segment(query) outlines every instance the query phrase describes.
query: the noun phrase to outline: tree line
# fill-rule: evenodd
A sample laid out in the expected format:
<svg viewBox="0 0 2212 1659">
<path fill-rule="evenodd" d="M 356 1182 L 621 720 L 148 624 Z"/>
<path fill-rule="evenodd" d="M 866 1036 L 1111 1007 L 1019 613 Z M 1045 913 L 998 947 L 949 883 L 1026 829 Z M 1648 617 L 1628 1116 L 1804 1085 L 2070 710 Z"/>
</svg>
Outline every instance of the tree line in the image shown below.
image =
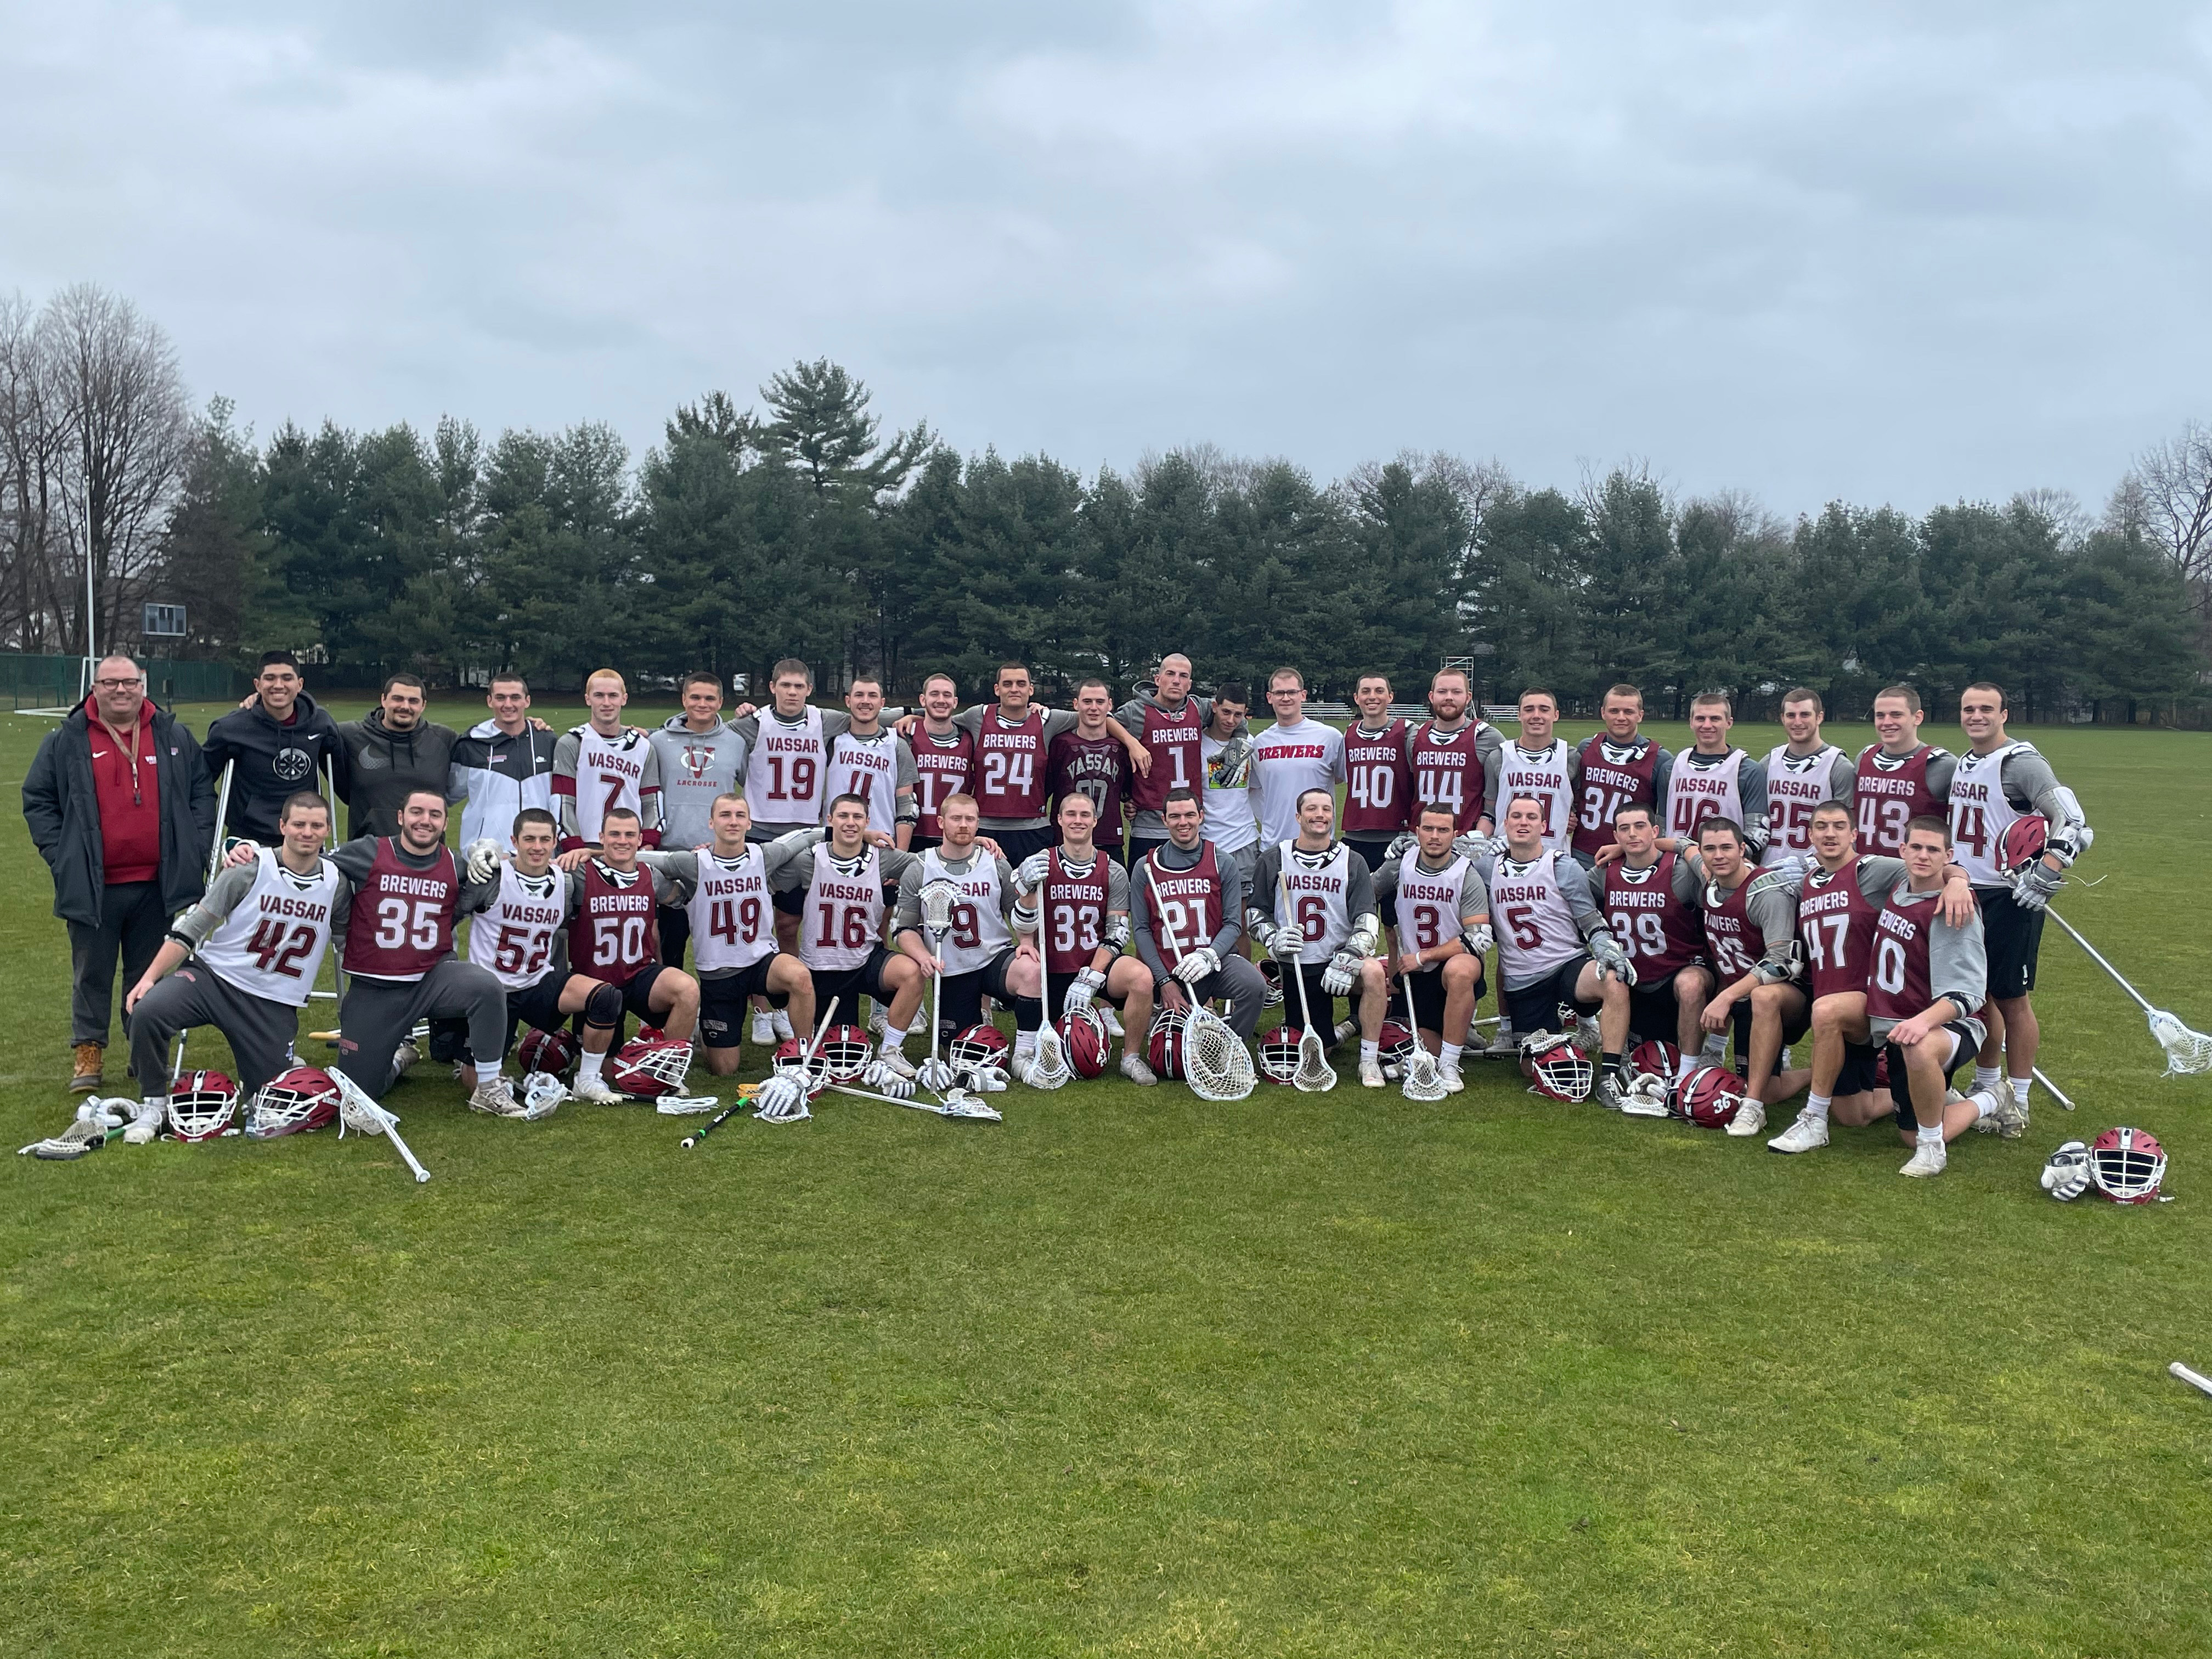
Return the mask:
<svg viewBox="0 0 2212 1659">
<path fill-rule="evenodd" d="M 1002 659 L 1026 660 L 1048 684 L 1098 672 L 1124 688 L 1170 649 L 1188 652 L 1208 682 L 1299 665 L 1316 696 L 1347 698 L 1357 674 L 1380 668 L 1409 695 L 1444 658 L 1471 657 L 1482 695 L 1507 699 L 1533 683 L 1586 704 L 1617 679 L 1641 684 L 1656 712 L 1678 714 L 1694 691 L 1726 687 L 1755 708 L 1787 684 L 1812 684 L 1839 710 L 1861 709 L 1878 685 L 1908 679 L 1936 704 L 1975 678 L 1999 678 L 2022 719 L 2056 719 L 2084 704 L 2117 719 L 2203 698 L 2212 537 L 2212 442 L 2199 427 L 2142 456 L 2098 517 L 2047 491 L 1912 514 L 1841 503 L 1787 523 L 1742 495 L 1680 498 L 1638 468 L 1545 488 L 1447 455 L 1402 456 L 1325 483 L 1291 463 L 1186 447 L 1087 477 L 1046 456 L 961 455 L 922 426 L 885 434 L 859 380 L 831 362 L 799 362 L 762 387 L 757 410 L 717 391 L 676 409 L 641 459 L 604 423 L 487 436 L 462 419 L 364 432 L 287 424 L 258 441 L 221 398 L 189 417 L 166 341 L 123 301 L 80 288 L 38 312 L 0 307 L 0 639 L 27 651 L 76 649 L 82 636 L 83 556 L 93 556 L 104 641 L 130 642 L 143 597 L 188 606 L 187 654 L 240 662 L 276 646 L 303 652 L 321 684 L 364 684 L 401 666 L 446 684 L 510 668 L 556 690 L 609 663 L 639 674 L 763 672 L 786 654 L 810 660 L 825 688 L 865 666 L 899 697 L 939 669 L 980 693 Z M 100 483 L 94 428 L 140 434 Z M 100 380 L 87 339 L 141 372 Z"/>
</svg>

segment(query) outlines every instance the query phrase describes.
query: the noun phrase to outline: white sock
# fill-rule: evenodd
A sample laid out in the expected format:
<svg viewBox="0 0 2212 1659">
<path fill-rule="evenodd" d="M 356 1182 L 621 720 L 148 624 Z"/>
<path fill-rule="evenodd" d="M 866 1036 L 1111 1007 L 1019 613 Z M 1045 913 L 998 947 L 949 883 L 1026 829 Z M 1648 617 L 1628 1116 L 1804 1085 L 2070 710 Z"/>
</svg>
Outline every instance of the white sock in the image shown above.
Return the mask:
<svg viewBox="0 0 2212 1659">
<path fill-rule="evenodd" d="M 1038 1034 L 1037 1030 L 1017 1030 L 1014 1052 L 1018 1057 L 1024 1057 L 1034 1054 L 1037 1044 Z"/>
<path fill-rule="evenodd" d="M 2009 1080 L 2016 1103 L 2023 1107 L 2027 1106 L 2032 1077 L 2013 1077 Z"/>
<path fill-rule="evenodd" d="M 1447 1065 L 1457 1065 L 1462 1058 L 1463 1045 L 1446 1042 L 1441 1044 L 1441 1063 Z"/>
<path fill-rule="evenodd" d="M 1978 1090 L 1971 1098 L 1977 1108 L 1978 1117 L 1987 1118 L 1996 1115 L 1999 1104 L 1999 1095 L 1993 1090 Z"/>
<path fill-rule="evenodd" d="M 1974 1086 L 1977 1091 L 1993 1089 L 2000 1080 L 2000 1068 L 1994 1066 L 1983 1066 L 1977 1063 L 1973 1073 Z"/>
<path fill-rule="evenodd" d="M 1808 1092 L 1805 1106 L 1802 1109 L 1802 1115 L 1824 1122 L 1828 1121 L 1832 1097 Z"/>
<path fill-rule="evenodd" d="M 593 1052 L 586 1050 L 582 1053 L 579 1062 L 578 1080 L 582 1081 L 599 1079 L 606 1054 L 603 1052 Z"/>
<path fill-rule="evenodd" d="M 156 1111 L 165 1114 L 168 1104 L 168 1097 L 146 1094 L 139 1103 L 139 1110 L 142 1115 Z"/>
<path fill-rule="evenodd" d="M 1725 1054 L 1728 1035 L 1724 1033 L 1710 1033 L 1705 1036 L 1701 1051 L 1702 1056 L 1719 1060 Z"/>
<path fill-rule="evenodd" d="M 1940 1123 L 1932 1126 L 1917 1125 L 1917 1141 L 1921 1146 L 1933 1145 L 1940 1146 L 1943 1144 L 1943 1126 Z"/>
<path fill-rule="evenodd" d="M 881 1041 L 881 1051 L 886 1054 L 896 1052 L 901 1048 L 908 1033 L 907 1029 L 896 1027 L 890 1024 L 887 1020 Z"/>
<path fill-rule="evenodd" d="M 1362 1062 L 1376 1060 L 1379 1056 L 1379 1041 L 1372 1041 L 1363 1039 L 1359 1046 L 1359 1056 Z"/>
</svg>

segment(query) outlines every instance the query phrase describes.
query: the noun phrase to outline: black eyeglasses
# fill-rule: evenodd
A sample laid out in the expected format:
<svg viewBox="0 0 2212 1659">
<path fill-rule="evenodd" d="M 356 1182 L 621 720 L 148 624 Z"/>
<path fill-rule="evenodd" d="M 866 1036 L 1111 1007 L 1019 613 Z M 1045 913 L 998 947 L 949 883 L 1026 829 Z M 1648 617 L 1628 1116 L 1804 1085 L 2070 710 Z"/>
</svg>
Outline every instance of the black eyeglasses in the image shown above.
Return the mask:
<svg viewBox="0 0 2212 1659">
<path fill-rule="evenodd" d="M 94 682 L 95 688 L 103 690 L 118 690 L 143 685 L 143 677 L 135 677 L 129 678 L 108 678 L 98 679 Z"/>
</svg>

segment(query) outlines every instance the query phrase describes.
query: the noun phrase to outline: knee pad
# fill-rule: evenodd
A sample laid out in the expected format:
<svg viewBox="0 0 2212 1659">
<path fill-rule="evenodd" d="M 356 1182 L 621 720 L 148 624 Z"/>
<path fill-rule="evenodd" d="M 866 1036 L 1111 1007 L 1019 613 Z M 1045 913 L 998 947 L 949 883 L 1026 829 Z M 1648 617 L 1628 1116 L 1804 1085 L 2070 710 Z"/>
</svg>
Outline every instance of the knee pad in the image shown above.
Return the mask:
<svg viewBox="0 0 2212 1659">
<path fill-rule="evenodd" d="M 467 1021 L 441 1018 L 431 1022 L 428 1040 L 428 1057 L 436 1063 L 451 1064 L 470 1060 Z"/>
<path fill-rule="evenodd" d="M 620 1026 L 625 1012 L 624 998 L 621 988 L 601 984 L 589 996 L 584 1012 L 586 1024 L 595 1028 L 611 1029 Z"/>
</svg>

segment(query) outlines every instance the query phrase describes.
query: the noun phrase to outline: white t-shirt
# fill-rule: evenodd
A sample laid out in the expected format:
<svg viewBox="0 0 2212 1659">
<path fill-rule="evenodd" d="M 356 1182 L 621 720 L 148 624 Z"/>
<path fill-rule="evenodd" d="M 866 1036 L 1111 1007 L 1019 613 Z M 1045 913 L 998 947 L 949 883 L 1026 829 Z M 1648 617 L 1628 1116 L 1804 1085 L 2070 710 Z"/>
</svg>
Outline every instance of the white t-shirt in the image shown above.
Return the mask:
<svg viewBox="0 0 2212 1659">
<path fill-rule="evenodd" d="M 1303 720 L 1296 725 L 1270 726 L 1254 736 L 1255 775 L 1261 787 L 1261 835 L 1270 845 L 1296 839 L 1298 833 L 1297 799 L 1310 788 L 1330 789 L 1346 776 L 1343 733 L 1334 727 L 1310 720 Z"/>
</svg>

